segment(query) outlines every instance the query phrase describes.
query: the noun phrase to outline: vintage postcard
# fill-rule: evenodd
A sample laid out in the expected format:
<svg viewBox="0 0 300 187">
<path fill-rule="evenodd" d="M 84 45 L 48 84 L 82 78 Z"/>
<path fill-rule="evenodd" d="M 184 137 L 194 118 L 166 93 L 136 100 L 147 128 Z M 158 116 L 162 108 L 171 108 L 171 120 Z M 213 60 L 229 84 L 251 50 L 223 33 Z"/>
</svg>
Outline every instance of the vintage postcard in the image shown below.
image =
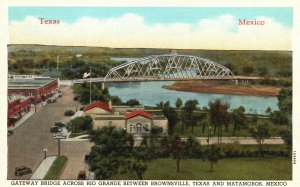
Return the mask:
<svg viewBox="0 0 300 187">
<path fill-rule="evenodd" d="M 297 80 L 292 78 L 296 73 L 297 38 L 293 32 L 297 31 L 295 5 L 273 4 L 246 6 L 233 6 L 201 6 L 197 4 L 179 4 L 175 6 L 156 5 L 152 6 L 85 4 L 81 6 L 50 4 L 12 4 L 6 6 L 7 41 L 3 41 L 5 61 L 1 65 L 5 71 L 3 102 L 2 109 L 4 113 L 3 128 L 6 138 L 2 144 L 6 149 L 1 158 L 7 161 L 2 172 L 3 186 L 46 185 L 70 185 L 113 186 L 117 185 L 160 186 L 295 186 L 297 179 L 297 119 L 296 92 Z"/>
</svg>

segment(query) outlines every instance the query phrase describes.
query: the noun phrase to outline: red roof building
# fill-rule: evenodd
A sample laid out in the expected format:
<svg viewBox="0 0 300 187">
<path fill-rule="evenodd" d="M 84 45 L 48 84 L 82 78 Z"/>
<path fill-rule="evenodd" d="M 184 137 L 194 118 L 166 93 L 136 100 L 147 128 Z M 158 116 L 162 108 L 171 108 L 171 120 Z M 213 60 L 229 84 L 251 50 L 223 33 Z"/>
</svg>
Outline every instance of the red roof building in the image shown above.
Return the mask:
<svg viewBox="0 0 300 187">
<path fill-rule="evenodd" d="M 124 117 L 126 120 L 134 117 L 140 115 L 147 118 L 152 120 L 153 118 L 154 117 L 150 114 L 144 111 L 140 110 L 136 110 L 130 113 L 125 115 Z"/>
<path fill-rule="evenodd" d="M 31 100 L 30 102 L 30 97 L 19 96 L 15 95 L 17 96 L 9 96 L 8 99 L 8 120 L 7 118 L 8 127 L 12 126 L 23 116 L 30 111 L 30 106 Z"/>
<path fill-rule="evenodd" d="M 36 104 L 46 100 L 52 96 L 53 95 L 54 95 L 58 88 L 58 81 L 57 79 L 47 78 L 48 77 L 44 78 L 39 77 L 41 78 L 23 79 L 9 79 L 8 82 L 8 95 L 20 95 L 30 97 L 31 101 L 32 104 Z"/>
<path fill-rule="evenodd" d="M 90 104 L 85 107 L 84 112 L 85 112 L 92 109 L 96 107 L 100 108 L 109 112 L 113 112 L 112 111 L 109 106 L 109 104 L 99 101 L 96 101 Z"/>
</svg>

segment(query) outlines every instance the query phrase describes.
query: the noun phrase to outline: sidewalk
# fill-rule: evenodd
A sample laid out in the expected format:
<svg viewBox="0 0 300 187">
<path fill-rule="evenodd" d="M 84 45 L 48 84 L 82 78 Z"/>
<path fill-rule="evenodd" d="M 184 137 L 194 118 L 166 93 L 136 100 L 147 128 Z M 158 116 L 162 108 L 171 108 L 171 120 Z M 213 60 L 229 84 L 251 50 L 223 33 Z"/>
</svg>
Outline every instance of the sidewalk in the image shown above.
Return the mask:
<svg viewBox="0 0 300 187">
<path fill-rule="evenodd" d="M 39 180 L 43 179 L 46 175 L 48 171 L 57 157 L 58 156 L 50 156 L 48 157 L 41 162 L 41 163 L 30 178 L 32 180 Z"/>
<path fill-rule="evenodd" d="M 41 108 L 46 107 L 44 106 L 48 105 L 47 101 L 43 101 L 45 102 L 42 102 L 38 104 L 36 105 L 38 106 L 31 105 L 30 112 L 29 112 L 23 116 L 22 117 L 22 118 L 15 123 L 14 126 L 8 127 L 7 131 L 8 130 L 13 130 L 19 126 L 29 118 L 37 112 L 39 112 Z M 58 99 L 58 94 L 56 94 L 51 97 L 47 99 Z"/>
<path fill-rule="evenodd" d="M 66 141 L 73 142 L 71 141 L 75 142 L 73 141 L 78 142 L 80 142 L 78 141 L 83 142 L 89 142 L 90 141 L 87 137 L 90 135 L 82 135 L 78 136 L 71 138 L 62 139 L 61 141 Z"/>
<path fill-rule="evenodd" d="M 8 130 L 13 130 L 19 126 L 34 114 L 35 114 L 35 108 L 33 107 L 31 107 L 30 112 L 29 112 L 23 116 L 22 117 L 21 119 L 16 122 L 13 126 L 9 127 L 8 126 Z"/>
</svg>

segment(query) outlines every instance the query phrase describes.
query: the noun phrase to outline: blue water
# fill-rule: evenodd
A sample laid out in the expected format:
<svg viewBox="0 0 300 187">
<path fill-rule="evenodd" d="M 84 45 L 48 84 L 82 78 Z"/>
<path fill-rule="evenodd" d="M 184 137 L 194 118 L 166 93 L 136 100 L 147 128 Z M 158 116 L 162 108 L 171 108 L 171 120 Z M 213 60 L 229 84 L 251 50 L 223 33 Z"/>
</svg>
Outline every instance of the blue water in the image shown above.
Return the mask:
<svg viewBox="0 0 300 187">
<path fill-rule="evenodd" d="M 153 82 L 144 82 L 122 83 L 109 83 L 105 85 L 109 88 L 110 95 L 118 96 L 123 100 L 121 101 L 126 101 L 130 99 L 136 99 L 144 105 L 149 106 L 154 106 L 161 101 L 165 102 L 170 101 L 171 105 L 174 106 L 177 98 L 181 98 L 184 104 L 186 100 L 194 99 L 198 100 L 200 107 L 208 107 L 208 103 L 217 99 L 221 99 L 223 102 L 227 102 L 230 106 L 230 110 L 242 106 L 246 109 L 246 113 L 250 113 L 265 114 L 266 108 L 270 107 L 273 111 L 278 109 L 277 103 L 278 101 L 276 97 L 267 97 L 249 96 L 245 96 L 222 94 L 212 94 L 183 92 L 181 91 L 167 90 L 162 88 L 163 85 L 172 85 L 173 81 L 157 81 Z"/>
<path fill-rule="evenodd" d="M 116 57 L 112 57 L 111 60 L 119 62 L 123 61 L 127 61 L 125 62 L 134 60 L 137 58 L 130 58 L 132 57 L 128 58 L 122 58 Z"/>
</svg>

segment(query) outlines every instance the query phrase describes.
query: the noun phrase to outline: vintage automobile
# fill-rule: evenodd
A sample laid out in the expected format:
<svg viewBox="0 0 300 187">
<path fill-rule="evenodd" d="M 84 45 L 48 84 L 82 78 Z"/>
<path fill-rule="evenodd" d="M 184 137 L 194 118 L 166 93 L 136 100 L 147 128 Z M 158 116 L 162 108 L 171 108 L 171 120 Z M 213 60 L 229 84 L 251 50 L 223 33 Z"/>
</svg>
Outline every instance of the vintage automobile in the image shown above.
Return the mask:
<svg viewBox="0 0 300 187">
<path fill-rule="evenodd" d="M 50 128 L 50 132 L 53 133 L 62 132 L 62 129 L 57 126 L 53 126 Z"/>
<path fill-rule="evenodd" d="M 54 125 L 54 126 L 62 128 L 65 127 L 65 124 L 61 122 L 56 122 Z"/>
<path fill-rule="evenodd" d="M 18 166 L 20 167 L 16 167 L 15 170 L 15 174 L 16 176 L 20 176 L 32 173 L 32 170 L 29 168 L 25 166 Z"/>
<path fill-rule="evenodd" d="M 72 116 L 76 113 L 75 112 L 71 110 L 66 110 L 68 111 L 65 111 L 64 115 L 67 116 Z"/>
<path fill-rule="evenodd" d="M 86 171 L 85 170 L 81 170 L 78 175 L 77 180 L 85 180 L 87 178 L 86 173 Z"/>
</svg>

